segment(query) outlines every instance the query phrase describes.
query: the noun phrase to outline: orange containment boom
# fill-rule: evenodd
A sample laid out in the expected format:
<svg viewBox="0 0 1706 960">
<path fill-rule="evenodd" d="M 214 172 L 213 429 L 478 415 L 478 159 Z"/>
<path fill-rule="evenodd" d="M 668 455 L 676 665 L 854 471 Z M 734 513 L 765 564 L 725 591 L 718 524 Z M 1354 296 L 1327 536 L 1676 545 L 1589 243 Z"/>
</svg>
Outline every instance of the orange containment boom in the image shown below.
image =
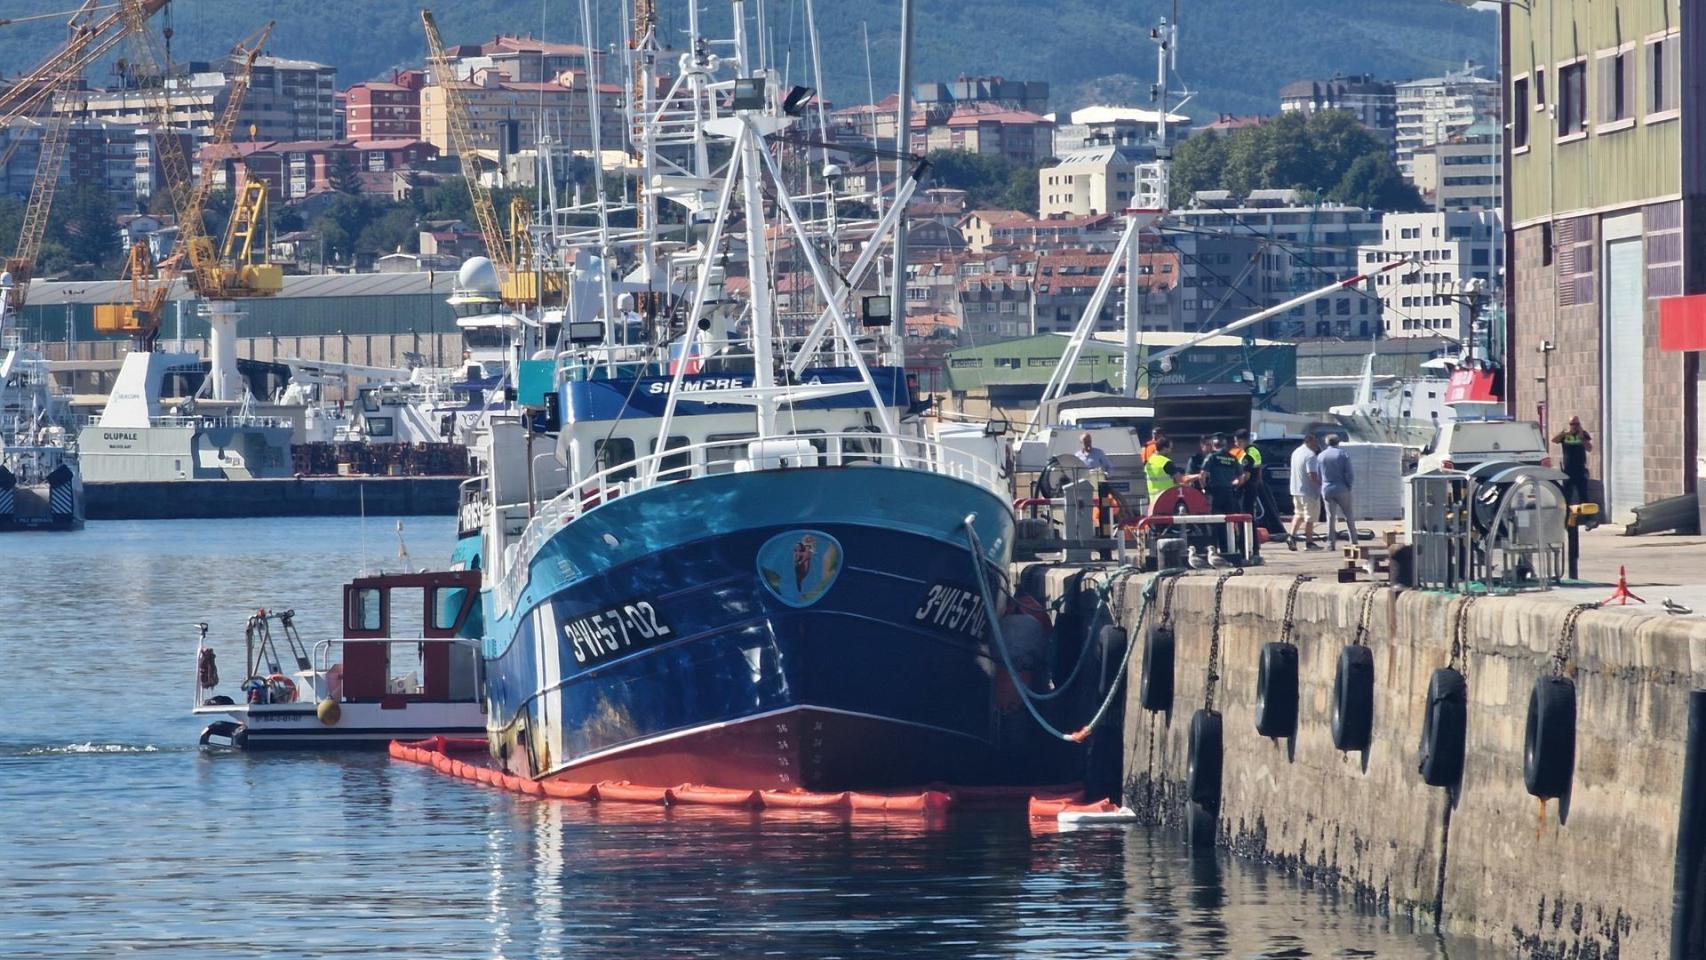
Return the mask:
<svg viewBox="0 0 1706 960">
<path fill-rule="evenodd" d="M 953 804 L 953 794 L 943 790 L 925 790 L 917 793 L 877 794 L 850 792 L 767 791 L 688 784 L 665 787 L 634 784 L 626 781 L 584 783 L 562 780 L 535 780 L 510 774 L 482 762 L 472 763 L 450 755 L 486 750 L 486 742 L 479 739 L 434 737 L 412 742 L 392 741 L 388 747 L 391 758 L 431 767 L 442 774 L 531 796 L 594 802 L 612 802 L 667 806 L 692 805 L 755 809 L 898 813 L 930 816 L 945 813 Z"/>
</svg>

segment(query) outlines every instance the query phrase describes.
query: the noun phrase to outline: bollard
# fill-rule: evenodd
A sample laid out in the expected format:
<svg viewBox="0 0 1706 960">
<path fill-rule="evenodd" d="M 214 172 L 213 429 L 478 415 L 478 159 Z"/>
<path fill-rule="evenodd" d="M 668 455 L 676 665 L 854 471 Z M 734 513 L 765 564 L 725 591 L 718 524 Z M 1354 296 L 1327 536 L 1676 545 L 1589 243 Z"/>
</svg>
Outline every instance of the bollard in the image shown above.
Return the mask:
<svg viewBox="0 0 1706 960">
<path fill-rule="evenodd" d="M 1706 956 L 1706 690 L 1694 690 L 1689 695 L 1686 753 L 1681 791 L 1673 889 L 1673 902 L 1670 957 L 1674 960 Z"/>
</svg>

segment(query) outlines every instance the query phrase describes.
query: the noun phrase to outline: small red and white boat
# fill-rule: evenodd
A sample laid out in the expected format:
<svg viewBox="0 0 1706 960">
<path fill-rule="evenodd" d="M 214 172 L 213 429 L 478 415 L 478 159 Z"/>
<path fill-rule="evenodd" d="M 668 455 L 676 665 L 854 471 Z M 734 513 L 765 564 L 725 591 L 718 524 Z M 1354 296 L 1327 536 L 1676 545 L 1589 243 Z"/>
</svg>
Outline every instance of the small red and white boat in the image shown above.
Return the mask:
<svg viewBox="0 0 1706 960">
<path fill-rule="evenodd" d="M 201 733 L 202 746 L 226 744 L 241 749 L 383 749 L 392 739 L 411 740 L 432 736 L 485 736 L 478 631 L 467 628 L 479 601 L 480 574 L 476 570 L 386 574 L 358 578 L 343 586 L 343 630 L 340 639 L 318 641 L 310 650 L 296 630 L 293 611 L 258 611 L 247 621 L 242 678 L 229 695 L 220 693 L 218 656 L 207 640 L 207 623 L 199 624 L 193 714 L 220 717 Z"/>
</svg>

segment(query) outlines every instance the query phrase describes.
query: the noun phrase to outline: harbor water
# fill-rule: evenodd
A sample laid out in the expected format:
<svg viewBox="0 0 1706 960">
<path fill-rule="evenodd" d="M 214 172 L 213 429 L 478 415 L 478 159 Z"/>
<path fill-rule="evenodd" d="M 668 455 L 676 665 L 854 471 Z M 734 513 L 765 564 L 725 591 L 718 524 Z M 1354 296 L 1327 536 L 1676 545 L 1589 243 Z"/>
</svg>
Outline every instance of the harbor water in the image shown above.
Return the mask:
<svg viewBox="0 0 1706 960">
<path fill-rule="evenodd" d="M 1134 827 L 1034 834 L 1021 814 L 963 813 L 934 826 L 909 817 L 875 819 L 575 803 L 515 797 L 375 755 L 242 755 L 198 750 L 200 722 L 191 718 L 196 621 L 207 621 L 227 688 L 241 679 L 243 622 L 255 608 L 293 608 L 307 640 L 336 633 L 340 584 L 363 568 L 399 568 L 396 520 L 323 520 L 93 522 L 81 533 L 6 535 L 8 582 L 0 598 L 0 957 L 146 956 L 661 957 L 1288 957 L 1473 958 L 1476 949 L 1335 899 L 1293 877 L 1216 854 L 1189 854 L 1176 834 Z M 435 565 L 450 554 L 453 522 L 412 518 L 403 529 L 413 566 Z"/>
</svg>

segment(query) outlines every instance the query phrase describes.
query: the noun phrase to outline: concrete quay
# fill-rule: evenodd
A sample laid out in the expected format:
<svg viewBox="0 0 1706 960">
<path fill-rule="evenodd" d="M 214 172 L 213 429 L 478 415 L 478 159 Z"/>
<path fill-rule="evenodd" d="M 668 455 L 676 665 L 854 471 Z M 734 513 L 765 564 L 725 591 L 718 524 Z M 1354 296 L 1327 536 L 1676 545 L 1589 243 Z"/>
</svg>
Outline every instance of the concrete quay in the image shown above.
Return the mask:
<svg viewBox="0 0 1706 960">
<path fill-rule="evenodd" d="M 1658 604 L 1582 612 L 1567 670 L 1578 686 L 1574 783 L 1564 820 L 1559 800 L 1543 804 L 1525 791 L 1523 763 L 1528 701 L 1536 679 L 1551 670 L 1566 619 L 1577 602 L 1603 599 L 1605 587 L 1480 598 L 1469 604 L 1460 596 L 1335 582 L 1338 559 L 1278 549 L 1268 566 L 1251 568 L 1224 585 L 1214 703 L 1224 721 L 1224 773 L 1214 839 L 1236 855 L 1268 862 L 1376 911 L 1476 937 L 1516 956 L 1654 958 L 1700 955 L 1671 952 L 1690 720 L 1690 691 L 1706 685 L 1706 618 L 1667 616 Z M 1141 708 L 1142 632 L 1126 673 L 1123 800 L 1153 825 L 1185 825 L 1189 729 L 1193 712 L 1205 705 L 1217 570 L 1180 577 L 1171 607 L 1178 651 L 1172 713 L 1148 713 Z M 1430 675 L 1453 660 L 1454 622 L 1465 614 L 1460 666 L 1468 682 L 1466 758 L 1457 796 L 1423 783 L 1417 765 Z M 1300 651 L 1296 737 L 1270 740 L 1255 730 L 1255 706 L 1262 645 L 1281 638 L 1294 565 L 1317 567 L 1296 595 L 1293 641 Z M 1374 737 L 1366 753 L 1340 753 L 1330 735 L 1334 682 L 1340 650 L 1356 636 L 1364 608 L 1375 669 Z M 1025 570 L 1022 583 L 1055 599 L 1080 565 L 1042 563 Z M 1118 619 L 1129 628 L 1137 619 L 1149 575 L 1134 575 Z M 1142 625 L 1146 631 L 1159 617 L 1159 598 Z M 1659 540 L 1615 544 L 1635 551 Z"/>
</svg>

